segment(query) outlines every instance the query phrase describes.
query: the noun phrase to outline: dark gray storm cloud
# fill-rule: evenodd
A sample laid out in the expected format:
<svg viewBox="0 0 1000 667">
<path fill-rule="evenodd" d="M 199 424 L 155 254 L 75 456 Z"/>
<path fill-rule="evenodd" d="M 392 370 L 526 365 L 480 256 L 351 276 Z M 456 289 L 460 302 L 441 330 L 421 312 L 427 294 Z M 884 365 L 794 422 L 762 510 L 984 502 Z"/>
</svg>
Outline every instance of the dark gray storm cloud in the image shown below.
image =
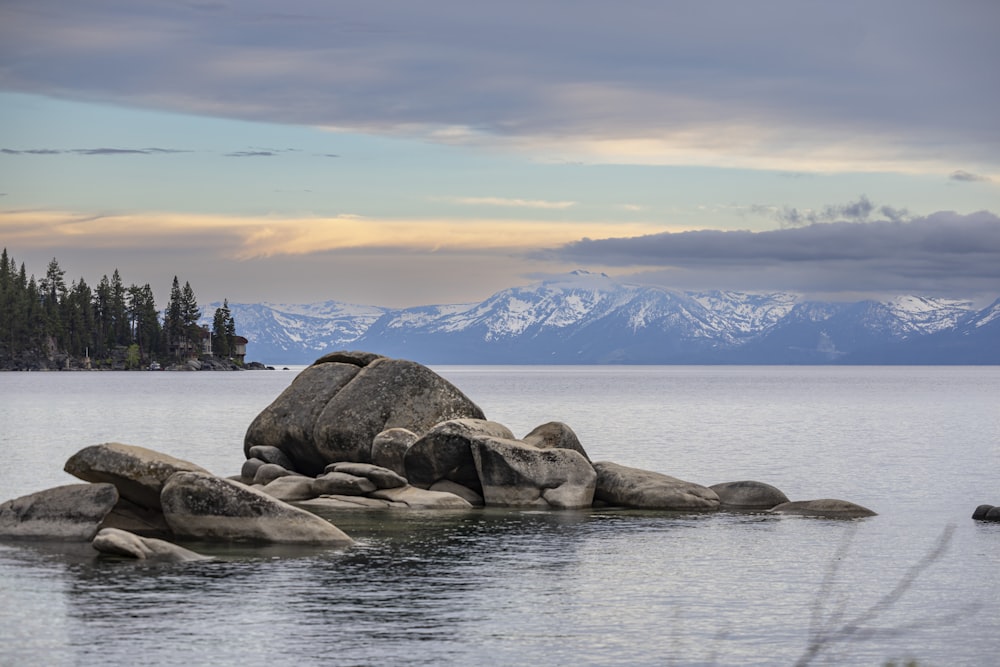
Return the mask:
<svg viewBox="0 0 1000 667">
<path fill-rule="evenodd" d="M 951 212 L 940 212 L 908 221 L 878 220 L 866 222 L 828 222 L 761 232 L 709 230 L 658 234 L 631 238 L 585 239 L 543 252 L 541 256 L 587 266 L 635 267 L 655 271 L 675 288 L 770 289 L 830 293 L 847 292 L 945 294 L 967 296 L 1000 294 L 1000 218 L 988 211 L 962 215 Z"/>
<path fill-rule="evenodd" d="M 813 141 L 830 145 L 876 137 L 924 156 L 943 156 L 966 165 L 995 165 L 1000 150 L 995 111 L 1000 105 L 995 63 L 1000 62 L 1000 4 L 989 0 L 938 2 L 844 0 L 824 3 L 792 0 L 673 2 L 634 0 L 624 4 L 595 0 L 485 3 L 448 0 L 366 2 L 286 0 L 277 12 L 271 0 L 246 0 L 236 3 L 172 3 L 125 0 L 8 0 L 0 5 L 0 89 L 256 120 L 399 131 L 418 125 L 460 126 L 495 135 L 634 139 L 667 134 L 690 127 L 749 126 L 774 130 L 784 142 Z"/>
</svg>

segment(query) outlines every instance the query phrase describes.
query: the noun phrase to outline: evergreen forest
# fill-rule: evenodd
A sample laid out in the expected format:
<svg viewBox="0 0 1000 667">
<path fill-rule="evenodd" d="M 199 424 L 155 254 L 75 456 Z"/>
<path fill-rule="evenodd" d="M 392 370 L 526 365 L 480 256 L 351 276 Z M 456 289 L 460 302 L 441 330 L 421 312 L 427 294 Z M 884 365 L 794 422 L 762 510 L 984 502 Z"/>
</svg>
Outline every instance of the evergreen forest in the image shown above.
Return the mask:
<svg viewBox="0 0 1000 667">
<path fill-rule="evenodd" d="M 190 284 L 174 277 L 166 307 L 161 313 L 156 306 L 150 285 L 125 284 L 116 268 L 110 278 L 105 274 L 94 288 L 82 278 L 67 284 L 64 271 L 54 257 L 40 280 L 28 273 L 23 262 L 19 267 L 5 247 L 0 255 L 0 368 L 27 369 L 34 367 L 66 367 L 83 365 L 94 368 L 146 368 L 153 364 L 177 362 L 206 355 L 210 348 L 212 357 L 227 359 L 236 354 L 238 342 L 247 342 L 238 337 L 227 302 L 215 311 L 212 328 L 208 331 L 198 324 L 201 312 Z"/>
</svg>

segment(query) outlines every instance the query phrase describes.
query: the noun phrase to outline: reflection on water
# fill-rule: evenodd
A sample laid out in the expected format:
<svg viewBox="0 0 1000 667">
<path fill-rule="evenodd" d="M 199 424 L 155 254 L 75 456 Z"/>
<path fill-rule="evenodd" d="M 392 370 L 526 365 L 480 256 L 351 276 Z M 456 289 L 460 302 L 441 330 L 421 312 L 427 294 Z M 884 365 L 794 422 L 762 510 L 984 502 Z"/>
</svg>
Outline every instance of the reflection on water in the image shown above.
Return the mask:
<svg viewBox="0 0 1000 667">
<path fill-rule="evenodd" d="M 957 525 L 951 548 L 888 610 L 873 621 L 875 635 L 836 646 L 827 664 L 875 665 L 915 658 L 922 664 L 988 664 L 1000 646 L 982 620 L 1000 617 L 1000 527 L 972 523 L 968 514 L 981 502 L 997 503 L 994 465 L 1000 433 L 1000 369 L 542 368 L 442 369 L 464 392 L 519 435 L 552 418 L 569 423 L 593 457 L 664 472 L 705 484 L 754 478 L 776 485 L 793 498 L 842 497 L 876 509 L 880 516 L 853 522 L 727 513 L 698 515 L 602 510 L 563 512 L 481 510 L 452 512 L 334 511 L 327 517 L 359 542 L 348 549 L 187 545 L 215 561 L 159 565 L 97 557 L 87 544 L 66 554 L 63 545 L 0 543 L 0 665 L 331 665 L 570 664 L 605 665 L 792 664 L 805 648 L 813 610 L 864 610 L 891 589 L 934 544 L 945 524 Z M 240 469 L 242 435 L 251 419 L 292 380 L 285 374 L 47 374 L 0 375 L 0 448 L 4 449 L 3 499 L 72 481 L 61 470 L 62 462 L 81 447 L 112 439 L 152 447 L 226 475 Z M 823 588 L 834 558 L 838 567 L 828 588 Z M 219 395 L 227 396 L 227 410 L 217 410 Z M 969 602 L 983 606 L 970 618 Z"/>
</svg>

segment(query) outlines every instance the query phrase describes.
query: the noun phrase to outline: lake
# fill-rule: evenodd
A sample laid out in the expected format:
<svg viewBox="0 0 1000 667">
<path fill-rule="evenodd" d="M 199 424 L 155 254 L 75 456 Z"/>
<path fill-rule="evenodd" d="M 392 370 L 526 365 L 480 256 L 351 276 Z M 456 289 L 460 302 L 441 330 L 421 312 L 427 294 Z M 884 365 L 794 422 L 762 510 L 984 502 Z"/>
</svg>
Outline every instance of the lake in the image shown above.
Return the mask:
<svg viewBox="0 0 1000 667">
<path fill-rule="evenodd" d="M 341 512 L 328 517 L 359 542 L 347 550 L 196 546 L 217 559 L 209 562 L 155 565 L 97 559 L 88 545 L 67 551 L 62 545 L 0 542 L 0 665 L 294 665 L 514 665 L 790 665 L 803 658 L 817 631 L 848 627 L 820 649 L 810 664 L 873 665 L 917 659 L 921 665 L 992 665 L 1000 648 L 1000 526 L 969 519 L 978 503 L 1000 504 L 1000 367 L 435 367 L 493 418 L 520 435 L 549 420 L 571 425 L 592 458 L 658 471 L 705 485 L 751 478 L 775 485 L 794 500 L 841 497 L 873 509 L 880 515 L 852 522 L 743 513 L 685 514 L 597 509 L 585 511 Z M 294 379 L 295 370 L 234 373 L 0 373 L 0 501 L 76 480 L 61 471 L 66 458 L 85 446 L 110 440 L 141 445 L 197 463 L 222 476 L 237 473 L 242 465 L 242 437 L 251 420 Z M 943 540 L 945 552 L 929 556 Z"/>
</svg>

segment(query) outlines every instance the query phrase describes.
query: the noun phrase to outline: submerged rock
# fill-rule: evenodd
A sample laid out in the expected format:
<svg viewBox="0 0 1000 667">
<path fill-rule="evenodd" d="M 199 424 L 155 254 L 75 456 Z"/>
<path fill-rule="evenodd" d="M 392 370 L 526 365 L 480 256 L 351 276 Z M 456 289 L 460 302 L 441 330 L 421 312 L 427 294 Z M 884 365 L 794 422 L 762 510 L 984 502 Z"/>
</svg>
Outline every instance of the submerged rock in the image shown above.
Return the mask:
<svg viewBox="0 0 1000 667">
<path fill-rule="evenodd" d="M 348 545 L 354 541 L 330 523 L 308 512 L 278 500 L 254 488 L 229 480 L 198 472 L 179 472 L 169 479 L 162 492 L 162 502 L 165 519 L 176 535 L 198 539 L 274 543 L 300 543 Z"/>
<path fill-rule="evenodd" d="M 108 483 L 64 485 L 7 501 L 0 505 L 0 537 L 73 541 L 89 541 L 93 539 L 105 518 L 119 500 L 119 495 L 114 485 Z"/>
<path fill-rule="evenodd" d="M 770 512 L 780 514 L 808 516 L 822 518 L 849 519 L 876 516 L 877 513 L 865 507 L 847 501 L 836 499 L 818 499 L 814 500 L 798 501 L 784 503 L 772 508 Z"/>
<path fill-rule="evenodd" d="M 123 530 L 112 528 L 104 528 L 95 537 L 92 542 L 93 548 L 102 553 L 144 560 L 152 560 L 172 562 L 181 562 L 207 560 L 207 557 L 162 539 L 142 537 Z"/>
<path fill-rule="evenodd" d="M 726 510 L 768 510 L 780 504 L 789 502 L 788 497 L 781 491 L 775 487 L 761 482 L 746 480 L 713 485 L 708 488 L 716 492 L 720 499 L 720 508 Z"/>
<path fill-rule="evenodd" d="M 1000 522 L 1000 507 L 987 504 L 977 506 L 972 516 L 973 520 Z"/>
<path fill-rule="evenodd" d="M 685 481 L 663 474 L 625 466 L 610 462 L 598 462 L 593 464 L 597 474 L 597 485 L 594 497 L 611 505 L 648 509 L 683 511 L 711 511 L 718 510 L 720 506 L 719 496 L 708 487 Z"/>
</svg>

